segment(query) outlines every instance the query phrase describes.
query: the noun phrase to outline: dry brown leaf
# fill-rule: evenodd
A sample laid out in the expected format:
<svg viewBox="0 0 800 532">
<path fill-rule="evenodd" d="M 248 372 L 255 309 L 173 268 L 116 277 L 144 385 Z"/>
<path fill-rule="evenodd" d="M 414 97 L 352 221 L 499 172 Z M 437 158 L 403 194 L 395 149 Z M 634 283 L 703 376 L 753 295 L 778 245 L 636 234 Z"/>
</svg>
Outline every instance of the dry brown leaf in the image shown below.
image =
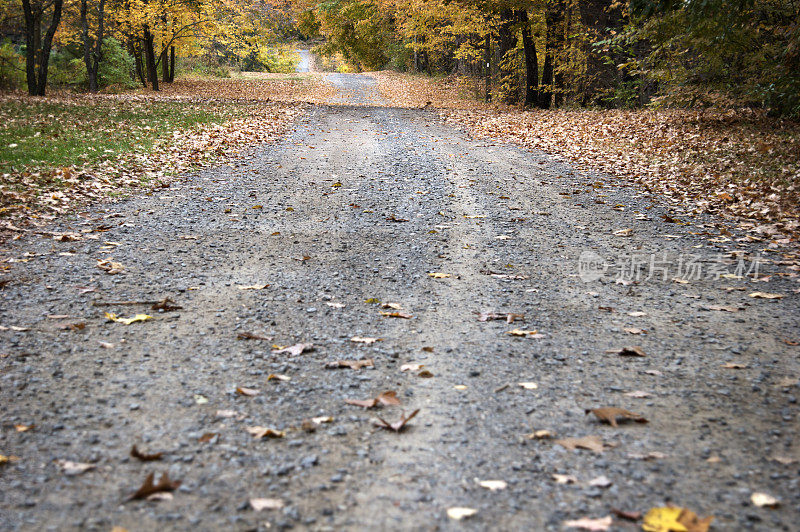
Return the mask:
<svg viewBox="0 0 800 532">
<path fill-rule="evenodd" d="M 268 381 L 275 380 L 283 382 L 286 382 L 291 381 L 291 377 L 290 377 L 286 375 L 278 374 L 269 374 L 266 380 Z"/>
<path fill-rule="evenodd" d="M 607 350 L 606 353 L 611 354 L 616 354 L 620 356 L 643 357 L 647 356 L 641 346 L 627 346 L 620 349 L 615 349 Z"/>
<path fill-rule="evenodd" d="M 96 465 L 92 464 L 75 462 L 67 460 L 57 460 L 56 463 L 61 469 L 65 475 L 72 476 L 78 475 L 90 470 L 95 469 Z"/>
<path fill-rule="evenodd" d="M 97 263 L 96 266 L 110 275 L 118 274 L 123 272 L 125 268 L 121 263 L 108 260 L 97 259 Z"/>
<path fill-rule="evenodd" d="M 758 507 L 777 508 L 780 506 L 780 501 L 775 497 L 766 493 L 758 492 L 754 492 L 751 496 L 751 500 L 752 504 Z"/>
<path fill-rule="evenodd" d="M 618 427 L 618 423 L 617 418 L 627 419 L 632 420 L 638 423 L 647 423 L 647 420 L 642 416 L 624 409 L 613 407 L 601 407 L 603 408 L 587 409 L 585 413 L 593 413 L 600 421 L 608 423 L 613 427 Z"/>
<path fill-rule="evenodd" d="M 553 442 L 569 450 L 583 449 L 593 451 L 597 453 L 602 453 L 604 449 L 604 443 L 601 437 L 593 435 L 577 438 L 567 438 L 556 440 Z"/>
<path fill-rule="evenodd" d="M 367 345 L 370 345 L 376 342 L 381 341 L 382 341 L 382 338 L 362 337 L 359 336 L 355 336 L 350 339 L 351 342 L 358 343 L 363 343 Z"/>
<path fill-rule="evenodd" d="M 237 339 L 243 340 L 246 339 L 270 341 L 274 339 L 272 337 L 268 337 L 253 333 L 249 332 L 239 332 L 237 335 Z"/>
<path fill-rule="evenodd" d="M 526 435 L 526 439 L 546 439 L 553 438 L 556 434 L 550 430 L 542 429 L 540 430 L 536 430 Z"/>
<path fill-rule="evenodd" d="M 436 272 L 432 272 L 434 273 L 428 273 L 428 277 L 429 276 L 435 279 L 439 279 L 450 278 L 451 274 Z"/>
<path fill-rule="evenodd" d="M 295 356 L 299 355 L 306 351 L 310 351 L 314 349 L 314 343 L 299 343 L 291 346 L 275 349 L 271 350 L 273 354 L 281 354 L 285 353 L 290 355 Z"/>
<path fill-rule="evenodd" d="M 26 432 L 31 430 L 35 428 L 37 426 L 34 424 L 29 425 L 21 424 L 14 424 L 14 427 L 17 432 Z"/>
<path fill-rule="evenodd" d="M 575 520 L 569 520 L 564 522 L 564 526 L 568 528 L 576 528 L 593 532 L 603 532 L 609 530 L 613 522 L 613 518 L 610 515 L 602 518 L 583 518 Z"/>
<path fill-rule="evenodd" d="M 158 483 L 154 483 L 155 474 L 151 473 L 149 474 L 142 485 L 134 494 L 130 496 L 129 500 L 138 499 L 144 499 L 154 494 L 162 492 L 170 492 L 175 490 L 181 485 L 181 481 L 170 481 L 168 475 L 165 471 L 162 475 Z"/>
<path fill-rule="evenodd" d="M 255 438 L 257 439 L 268 438 L 281 438 L 285 437 L 285 431 L 281 431 L 271 428 L 259 426 L 252 427 L 247 427 L 245 430 Z"/>
<path fill-rule="evenodd" d="M 270 286 L 270 284 L 257 284 L 255 285 L 237 285 L 238 290 L 262 290 Z"/>
<path fill-rule="evenodd" d="M 375 424 L 380 427 L 389 430 L 396 432 L 401 432 L 405 427 L 408 422 L 412 419 L 419 413 L 419 409 L 415 409 L 410 415 L 406 416 L 402 414 L 399 420 L 393 423 L 390 423 L 377 415 L 377 420 L 374 420 Z"/>
<path fill-rule="evenodd" d="M 277 510 L 283 508 L 285 505 L 284 501 L 280 499 L 268 498 L 254 498 L 249 500 L 250 505 L 254 511 L 259 512 L 263 510 Z"/>
<path fill-rule="evenodd" d="M 452 507 L 447 509 L 447 514 L 449 518 L 454 520 L 459 521 L 466 518 L 471 517 L 477 514 L 477 510 L 472 508 L 462 507 Z"/>
<path fill-rule="evenodd" d="M 211 442 L 215 440 L 215 438 L 219 438 L 220 434 L 216 432 L 207 432 L 209 433 L 205 433 L 198 438 L 198 442 L 201 443 L 206 443 Z"/>
<path fill-rule="evenodd" d="M 152 305 L 151 310 L 162 310 L 166 312 L 171 311 L 182 309 L 184 307 L 177 305 L 175 301 L 168 297 L 165 297 L 164 299 Z"/>
<path fill-rule="evenodd" d="M 645 334 L 648 332 L 644 330 L 639 328 L 624 328 L 623 330 L 627 333 L 635 335 Z"/>
<path fill-rule="evenodd" d="M 159 460 L 163 457 L 163 452 L 159 452 L 150 454 L 144 453 L 138 450 L 137 446 L 134 443 L 129 455 L 142 461 L 150 461 Z"/>
<path fill-rule="evenodd" d="M 535 339 L 544 338 L 544 335 L 540 333 L 536 330 L 528 330 L 514 329 L 505 333 L 512 336 L 520 337 L 537 338 Z"/>
<path fill-rule="evenodd" d="M 386 311 L 379 311 L 379 314 L 384 317 L 389 317 L 407 319 L 411 319 L 413 316 L 409 314 L 397 311 L 392 312 Z"/>
<path fill-rule="evenodd" d="M 434 374 L 428 370 L 424 369 L 418 373 L 417 376 L 421 378 L 430 378 L 434 377 Z"/>
<path fill-rule="evenodd" d="M 236 391 L 239 395 L 247 396 L 251 396 L 249 397 L 255 396 L 261 393 L 260 390 L 249 388 L 242 387 L 238 387 L 237 386 Z"/>
<path fill-rule="evenodd" d="M 769 293 L 758 291 L 749 294 L 749 297 L 753 298 L 770 299 L 780 299 L 784 297 L 784 294 Z"/>
<path fill-rule="evenodd" d="M 325 367 L 329 369 L 345 368 L 349 368 L 355 370 L 359 370 L 365 367 L 374 367 L 374 362 L 372 358 L 364 360 L 339 360 L 332 362 L 326 363 Z"/>
</svg>

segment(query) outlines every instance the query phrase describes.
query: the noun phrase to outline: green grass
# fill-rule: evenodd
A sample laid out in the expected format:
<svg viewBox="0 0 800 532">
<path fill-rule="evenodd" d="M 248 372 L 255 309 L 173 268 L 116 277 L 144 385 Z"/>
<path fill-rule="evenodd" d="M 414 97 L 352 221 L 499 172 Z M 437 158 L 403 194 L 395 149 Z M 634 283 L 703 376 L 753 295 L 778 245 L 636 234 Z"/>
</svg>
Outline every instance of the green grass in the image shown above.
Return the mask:
<svg viewBox="0 0 800 532">
<path fill-rule="evenodd" d="M 221 122 L 229 116 L 229 110 L 223 107 L 213 107 L 174 102 L 150 102 L 106 101 L 91 103 L 61 103 L 7 100 L 0 102 L 0 173 L 32 172 L 60 167 L 92 165 L 124 153 L 148 153 L 159 139 L 172 136 L 172 132 L 179 129 L 188 129 L 201 124 Z"/>
</svg>

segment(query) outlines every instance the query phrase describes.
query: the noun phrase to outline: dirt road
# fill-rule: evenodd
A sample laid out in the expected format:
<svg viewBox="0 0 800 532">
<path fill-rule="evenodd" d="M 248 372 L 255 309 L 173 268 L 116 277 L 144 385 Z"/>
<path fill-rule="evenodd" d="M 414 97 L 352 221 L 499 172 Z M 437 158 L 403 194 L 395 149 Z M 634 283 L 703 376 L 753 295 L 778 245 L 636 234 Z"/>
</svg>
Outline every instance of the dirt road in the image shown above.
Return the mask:
<svg viewBox="0 0 800 532">
<path fill-rule="evenodd" d="M 424 111 L 362 106 L 376 98 L 367 77 L 331 75 L 348 105 L 315 108 L 281 143 L 262 147 L 236 164 L 204 172 L 168 189 L 62 219 L 52 231 L 77 233 L 79 240 L 57 241 L 47 234 L 10 245 L 15 262 L 3 290 L 0 339 L 0 454 L 20 459 L 0 466 L 0 530 L 247 530 L 271 527 L 323 530 L 393 529 L 562 530 L 564 520 L 610 516 L 612 508 L 642 512 L 669 502 L 715 517 L 714 530 L 796 530 L 800 496 L 796 444 L 799 319 L 797 283 L 775 274 L 767 283 L 735 277 L 753 266 L 759 243 L 737 241 L 738 231 L 719 236 L 718 219 L 686 219 L 680 205 L 664 206 L 659 199 L 539 154 L 468 139 Z M 126 501 L 152 471 L 182 482 L 169 501 Z M 551 439 L 528 439 L 536 430 L 549 430 L 559 439 L 600 436 L 603 451 L 568 450 Z M 603 424 L 584 410 L 614 406 L 640 414 L 648 423 Z M 372 398 L 394 390 L 403 404 L 367 411 L 344 400 Z M 102 302 L 155 301 L 170 296 L 182 309 L 156 312 L 148 304 L 93 306 Z M 400 434 L 375 426 L 375 413 L 391 423 L 418 409 L 419 413 Z M 751 493 L 763 491 L 781 500 L 777 509 L 755 507 Z M 524 321 L 479 321 L 477 312 L 524 314 Z M 107 321 L 104 311 L 127 317 L 146 312 L 154 319 L 128 324 Z M 375 367 L 326 369 L 328 362 L 369 359 Z M 251 498 L 280 499 L 284 508 L 255 512 Z M 255 438 L 246 429 L 259 426 L 285 432 L 284 438 Z M 92 470 L 68 476 L 58 460 L 92 464 Z M 450 507 L 469 507 L 478 512 L 460 523 L 447 517 Z M 145 463 L 128 455 L 132 445 L 163 458 Z M 98 260 L 117 262 L 125 269 L 113 276 L 98 268 Z M 272 349 L 311 342 L 314 348 L 296 355 Z M 478 485 L 483 480 L 505 480 L 507 488 L 493 492 Z M 759 277 L 782 272 L 778 264 L 759 264 Z M 757 291 L 785 296 L 779 299 L 748 297 Z M 637 344 L 645 356 L 616 351 Z M 611 529 L 634 530 L 637 524 L 620 521 Z M 370 344 L 352 342 L 355 336 L 381 339 Z M 273 339 L 236 338 L 244 333 Z"/>
</svg>

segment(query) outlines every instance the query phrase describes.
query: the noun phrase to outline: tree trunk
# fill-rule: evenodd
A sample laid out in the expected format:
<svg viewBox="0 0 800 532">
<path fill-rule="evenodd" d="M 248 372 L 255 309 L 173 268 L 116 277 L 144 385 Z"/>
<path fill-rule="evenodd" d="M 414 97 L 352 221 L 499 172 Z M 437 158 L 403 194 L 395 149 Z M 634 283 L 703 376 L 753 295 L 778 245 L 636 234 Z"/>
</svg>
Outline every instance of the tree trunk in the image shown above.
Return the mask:
<svg viewBox="0 0 800 532">
<path fill-rule="evenodd" d="M 528 14 L 526 9 L 522 9 L 517 12 L 518 19 L 521 24 L 521 31 L 525 58 L 526 76 L 524 105 L 529 108 L 537 103 L 538 95 L 538 60 L 535 42 L 531 34 Z"/>
<path fill-rule="evenodd" d="M 624 22 L 624 17 L 621 4 L 610 0 L 580 0 L 578 3 L 582 21 L 589 31 L 591 39 L 596 42 L 607 38 L 612 30 L 617 31 L 621 30 Z M 614 88 L 618 74 L 616 67 L 617 61 L 604 61 L 601 53 L 591 49 L 587 56 L 587 87 L 585 99 L 596 102 L 606 96 Z"/>
<path fill-rule="evenodd" d="M 62 12 L 63 0 L 54 0 L 52 18 L 51 22 L 43 38 L 41 25 L 47 6 L 42 4 L 32 5 L 30 0 L 22 0 L 25 22 L 26 44 L 26 76 L 29 95 L 36 96 L 45 96 L 48 66 L 53 37 L 59 25 Z"/>
<path fill-rule="evenodd" d="M 491 33 L 487 33 L 485 37 L 484 62 L 485 90 L 485 102 L 492 102 L 492 87 L 491 54 Z"/>
<path fill-rule="evenodd" d="M 84 56 L 84 61 L 86 68 L 90 92 L 97 92 L 99 85 L 98 81 L 99 69 L 99 65 L 101 60 L 104 25 L 104 10 L 105 0 L 100 0 L 98 8 L 98 26 L 96 38 L 93 43 L 89 35 L 88 8 L 88 0 L 81 0 L 80 10 L 81 32 L 83 44 Z"/>
<path fill-rule="evenodd" d="M 144 27 L 144 53 L 148 80 L 151 84 L 153 91 L 159 91 L 157 65 L 154 50 L 154 37 L 146 24 Z"/>
<path fill-rule="evenodd" d="M 170 60 L 169 81 L 170 83 L 174 82 L 175 72 L 175 46 L 170 46 Z"/>
<path fill-rule="evenodd" d="M 145 88 L 147 84 L 145 77 L 144 67 L 142 59 L 141 46 L 135 42 L 134 38 L 131 38 L 128 43 L 129 54 L 134 58 L 135 64 L 135 72 L 137 77 Z"/>
<path fill-rule="evenodd" d="M 162 81 L 168 84 L 169 80 L 169 62 L 168 49 L 165 47 L 161 54 L 160 58 L 162 74 Z"/>
<path fill-rule="evenodd" d="M 498 38 L 500 61 L 500 72 L 501 94 L 502 99 L 505 103 L 512 104 L 519 101 L 519 92 L 518 81 L 513 66 L 513 53 L 517 44 L 516 32 L 514 30 L 514 12 L 509 9 L 501 11 L 500 15 L 501 23 L 499 29 L 499 38 Z"/>
</svg>

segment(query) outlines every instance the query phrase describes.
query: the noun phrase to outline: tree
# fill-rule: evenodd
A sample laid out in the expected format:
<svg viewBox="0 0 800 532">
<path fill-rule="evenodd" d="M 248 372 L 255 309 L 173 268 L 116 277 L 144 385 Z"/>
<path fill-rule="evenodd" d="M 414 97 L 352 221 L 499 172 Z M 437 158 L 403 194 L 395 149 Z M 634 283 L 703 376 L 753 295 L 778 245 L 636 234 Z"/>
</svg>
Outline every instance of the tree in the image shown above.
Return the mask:
<svg viewBox="0 0 800 532">
<path fill-rule="evenodd" d="M 33 96 L 44 96 L 46 91 L 49 60 L 53 39 L 61 19 L 63 4 L 63 0 L 22 0 L 24 14 L 26 45 L 26 76 L 29 94 Z M 49 13 L 51 22 L 42 36 L 42 23 Z"/>
<path fill-rule="evenodd" d="M 80 15 L 82 37 L 84 53 L 84 58 L 89 86 L 90 92 L 97 92 L 98 88 L 98 84 L 99 66 L 102 59 L 102 48 L 104 29 L 105 0 L 100 0 L 97 9 L 97 31 L 95 37 L 92 39 L 89 34 L 88 0 L 81 0 Z"/>
</svg>

